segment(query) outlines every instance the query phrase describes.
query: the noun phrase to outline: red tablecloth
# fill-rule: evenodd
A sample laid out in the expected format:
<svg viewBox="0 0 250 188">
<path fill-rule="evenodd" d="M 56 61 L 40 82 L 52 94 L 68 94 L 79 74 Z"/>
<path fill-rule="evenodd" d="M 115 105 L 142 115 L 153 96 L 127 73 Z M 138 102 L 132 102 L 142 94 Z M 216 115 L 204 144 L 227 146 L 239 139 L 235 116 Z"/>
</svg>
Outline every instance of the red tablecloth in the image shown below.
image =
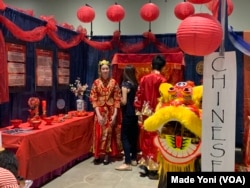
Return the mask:
<svg viewBox="0 0 250 188">
<path fill-rule="evenodd" d="M 91 145 L 92 141 L 92 137 L 93 121 L 94 113 L 89 111 L 88 116 L 82 117 L 74 117 L 71 119 L 67 119 L 63 122 L 58 123 L 54 123 L 51 125 L 44 125 L 47 123 L 43 122 L 42 123 L 39 130 L 33 130 L 27 133 L 11 134 L 2 133 L 3 147 L 12 149 L 16 150 L 16 155 L 20 165 L 19 169 L 19 173 L 23 178 L 34 180 L 39 178 L 52 171 L 60 168 L 71 161 L 90 152 Z M 19 127 L 27 127 L 30 125 L 28 123 L 24 123 Z M 7 127 L 6 129 L 11 127 Z"/>
</svg>

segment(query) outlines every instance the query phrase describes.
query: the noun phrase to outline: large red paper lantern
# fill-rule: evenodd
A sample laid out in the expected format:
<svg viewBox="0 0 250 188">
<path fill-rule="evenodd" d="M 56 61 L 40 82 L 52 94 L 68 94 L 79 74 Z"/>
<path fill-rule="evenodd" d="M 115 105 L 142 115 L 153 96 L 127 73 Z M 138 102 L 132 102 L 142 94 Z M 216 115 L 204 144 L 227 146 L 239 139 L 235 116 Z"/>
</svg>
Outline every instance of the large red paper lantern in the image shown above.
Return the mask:
<svg viewBox="0 0 250 188">
<path fill-rule="evenodd" d="M 210 2 L 212 0 L 186 0 L 188 1 L 195 4 L 202 4 Z"/>
<path fill-rule="evenodd" d="M 140 15 L 142 19 L 146 21 L 151 22 L 157 19 L 160 13 L 160 11 L 158 7 L 159 6 L 157 6 L 153 3 L 146 3 L 148 4 L 144 4 L 141 8 L 140 11 Z"/>
<path fill-rule="evenodd" d="M 106 15 L 109 20 L 113 22 L 120 22 L 125 16 L 125 11 L 123 7 L 120 5 L 117 4 L 109 6 L 107 10 L 106 11 Z"/>
<path fill-rule="evenodd" d="M 88 5 L 80 7 L 77 11 L 77 16 L 79 20 L 85 23 L 87 23 L 92 22 L 95 17 L 95 12 L 93 8 L 91 6 Z"/>
<path fill-rule="evenodd" d="M 190 16 L 183 20 L 178 27 L 176 35 L 178 44 L 179 46 L 186 54 L 198 56 L 204 56 L 209 54 L 215 51 L 220 45 L 222 41 L 223 34 L 223 30 L 221 25 L 219 21 L 209 14 L 205 13 L 199 13 Z"/>
<path fill-rule="evenodd" d="M 175 16 L 180 19 L 182 20 L 191 15 L 194 14 L 195 10 L 194 6 L 192 6 L 194 5 L 188 2 L 182 2 L 180 3 L 179 3 L 175 6 L 174 11 Z"/>
</svg>

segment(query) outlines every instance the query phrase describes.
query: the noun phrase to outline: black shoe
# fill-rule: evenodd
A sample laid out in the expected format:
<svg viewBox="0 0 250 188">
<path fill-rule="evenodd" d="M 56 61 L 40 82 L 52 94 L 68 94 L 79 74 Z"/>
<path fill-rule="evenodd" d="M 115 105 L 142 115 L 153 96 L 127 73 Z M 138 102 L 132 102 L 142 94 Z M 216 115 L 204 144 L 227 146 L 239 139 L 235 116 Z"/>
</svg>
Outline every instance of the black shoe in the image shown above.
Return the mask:
<svg viewBox="0 0 250 188">
<path fill-rule="evenodd" d="M 96 160 L 95 158 L 93 162 L 94 164 L 95 165 L 99 165 L 101 162 L 100 158 L 96 158 Z"/>
<path fill-rule="evenodd" d="M 104 165 L 108 165 L 110 163 L 109 158 L 109 156 L 107 154 L 104 158 L 103 163 Z"/>
<path fill-rule="evenodd" d="M 140 177 L 147 177 L 149 175 L 144 173 L 145 172 L 138 172 L 140 173 Z"/>
<path fill-rule="evenodd" d="M 140 177 L 144 177 L 148 176 L 149 171 L 148 170 L 146 166 L 142 165 L 139 166 L 139 167 L 142 171 L 138 173 L 140 173 Z"/>
<path fill-rule="evenodd" d="M 158 172 L 156 171 L 149 171 L 148 174 L 148 178 L 152 180 L 158 180 L 159 178 Z"/>
</svg>

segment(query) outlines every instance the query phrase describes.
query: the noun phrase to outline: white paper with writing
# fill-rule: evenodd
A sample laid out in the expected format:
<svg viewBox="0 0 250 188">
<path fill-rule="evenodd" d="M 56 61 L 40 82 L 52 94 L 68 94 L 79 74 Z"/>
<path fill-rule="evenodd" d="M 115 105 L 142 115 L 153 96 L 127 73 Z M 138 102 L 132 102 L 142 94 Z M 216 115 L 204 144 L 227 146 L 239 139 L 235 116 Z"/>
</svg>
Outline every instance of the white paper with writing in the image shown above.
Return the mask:
<svg viewBox="0 0 250 188">
<path fill-rule="evenodd" d="M 237 76 L 236 57 L 235 52 L 225 52 L 223 57 L 219 55 L 220 54 L 216 52 L 204 57 L 204 72 L 203 83 L 204 88 L 203 92 L 202 121 L 202 163 L 201 165 L 202 171 L 234 171 L 235 167 L 235 143 L 236 111 L 236 84 Z"/>
</svg>

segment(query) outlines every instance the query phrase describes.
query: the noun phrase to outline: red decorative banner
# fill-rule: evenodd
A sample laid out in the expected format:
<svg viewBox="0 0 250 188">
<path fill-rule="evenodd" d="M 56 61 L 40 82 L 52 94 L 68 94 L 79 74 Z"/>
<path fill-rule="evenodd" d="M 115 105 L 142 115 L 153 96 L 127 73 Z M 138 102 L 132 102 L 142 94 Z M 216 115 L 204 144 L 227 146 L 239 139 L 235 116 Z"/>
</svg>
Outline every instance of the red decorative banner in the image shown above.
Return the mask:
<svg viewBox="0 0 250 188">
<path fill-rule="evenodd" d="M 36 49 L 36 86 L 48 87 L 52 86 L 53 74 L 52 70 L 53 58 L 53 52 L 51 51 L 46 50 L 42 49 Z"/>
<path fill-rule="evenodd" d="M 8 63 L 8 77 L 9 87 L 13 87 L 17 86 L 20 87 L 24 87 L 26 84 L 26 46 L 21 44 L 11 43 L 6 42 L 7 61 Z"/>
<path fill-rule="evenodd" d="M 63 85 L 69 85 L 70 69 L 70 57 L 69 53 L 63 52 L 58 52 L 58 75 L 57 73 L 58 77 L 58 84 Z"/>
</svg>

